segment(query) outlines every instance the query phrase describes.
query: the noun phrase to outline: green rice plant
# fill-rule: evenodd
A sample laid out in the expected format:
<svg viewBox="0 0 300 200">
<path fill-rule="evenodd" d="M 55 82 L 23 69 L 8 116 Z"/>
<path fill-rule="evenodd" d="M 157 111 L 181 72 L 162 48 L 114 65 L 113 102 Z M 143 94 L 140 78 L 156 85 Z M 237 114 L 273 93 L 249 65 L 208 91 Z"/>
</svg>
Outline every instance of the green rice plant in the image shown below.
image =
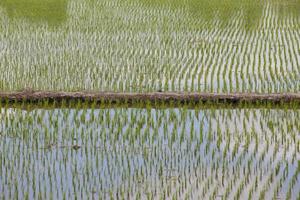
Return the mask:
<svg viewBox="0 0 300 200">
<path fill-rule="evenodd" d="M 204 105 L 185 105 L 179 108 L 169 107 L 156 103 L 153 109 L 149 101 L 145 108 L 112 107 L 118 102 L 102 100 L 99 106 L 96 102 L 49 102 L 28 103 L 25 99 L 20 104 L 6 100 L 0 102 L 0 199 L 81 199 L 85 197 L 100 199 L 168 198 L 179 199 L 214 199 L 220 196 L 224 199 L 263 199 L 270 196 L 276 199 L 280 193 L 287 199 L 299 199 L 299 167 L 298 156 L 300 145 L 298 133 L 300 129 L 299 110 L 284 106 L 277 109 L 268 103 L 264 108 L 243 108 L 239 109 L 213 108 L 206 109 Z M 37 90 L 72 91 L 84 90 L 95 91 L 140 92 L 174 91 L 187 92 L 249 92 L 268 93 L 299 92 L 300 86 L 299 75 L 299 1 L 201 0 L 154 0 L 97 1 L 37 0 L 2 0 L 0 4 L 0 59 L 0 91 L 13 91 L 26 88 Z"/>
<path fill-rule="evenodd" d="M 299 111 L 267 108 L 253 109 L 209 109 L 165 108 L 159 109 L 139 108 L 86 108 L 86 104 L 75 104 L 75 108 L 59 108 L 23 110 L 6 106 L 1 107 L 0 168 L 4 176 L 0 176 L 0 192 L 4 198 L 39 198 L 79 198 L 90 195 L 93 190 L 93 197 L 106 198 L 118 198 L 122 196 L 129 198 L 151 198 L 214 198 L 221 196 L 224 199 L 233 198 L 263 198 L 270 195 L 277 199 L 278 194 L 283 194 L 285 198 L 296 198 L 298 191 L 299 178 L 297 155 L 299 143 L 298 131 Z M 12 178 L 18 176 L 18 181 Z"/>
<path fill-rule="evenodd" d="M 1 50 L 0 71 L 1 75 L 0 90 L 8 91 L 19 90 L 25 87 L 42 90 L 53 90 L 76 91 L 80 90 L 129 92 L 172 91 L 221 92 L 299 92 L 299 41 L 298 37 L 299 23 L 299 1 L 279 2 L 275 0 L 266 1 L 234 0 L 211 1 L 205 0 L 166 1 L 132 0 L 121 1 L 117 0 L 85 1 L 49 0 L 45 1 L 35 0 L 26 1 L 4 0 L 0 3 Z"/>
</svg>

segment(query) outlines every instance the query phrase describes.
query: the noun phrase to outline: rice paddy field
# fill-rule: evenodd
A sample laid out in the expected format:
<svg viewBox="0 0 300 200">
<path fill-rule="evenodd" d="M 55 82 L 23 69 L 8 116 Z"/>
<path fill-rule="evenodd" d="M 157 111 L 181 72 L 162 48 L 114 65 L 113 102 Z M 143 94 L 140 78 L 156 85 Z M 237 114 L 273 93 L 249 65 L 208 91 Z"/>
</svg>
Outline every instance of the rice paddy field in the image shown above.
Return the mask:
<svg viewBox="0 0 300 200">
<path fill-rule="evenodd" d="M 149 0 L 0 0 L 0 75 L 0 91 L 12 91 L 26 87 L 38 90 L 52 90 L 75 91 L 81 90 L 106 91 L 146 92 L 159 90 L 166 91 L 229 92 L 298 92 L 300 88 L 300 0 Z"/>
<path fill-rule="evenodd" d="M 300 200 L 300 103 L 239 105 L 233 104 L 156 104 L 152 102 L 142 104 L 94 103 L 81 101 L 67 102 L 13 102 L 0 98 L 0 200 L 13 199 L 209 199 L 285 199 Z M 300 0 L 100 0 L 0 0 L 0 93 L 24 90 L 57 91 L 71 92 L 78 91 L 131 93 L 164 92 L 191 92 L 225 94 L 240 93 L 282 94 L 287 93 L 300 94 Z"/>
<path fill-rule="evenodd" d="M 2 107 L 0 128 L 2 132 L 0 139 L 1 150 L 0 159 L 0 199 L 7 199 L 299 199 L 300 189 L 300 134 L 300 110 L 261 108 L 228 109 L 216 108 L 150 108 L 85 108 L 31 109 L 28 105 L 25 109 Z"/>
</svg>

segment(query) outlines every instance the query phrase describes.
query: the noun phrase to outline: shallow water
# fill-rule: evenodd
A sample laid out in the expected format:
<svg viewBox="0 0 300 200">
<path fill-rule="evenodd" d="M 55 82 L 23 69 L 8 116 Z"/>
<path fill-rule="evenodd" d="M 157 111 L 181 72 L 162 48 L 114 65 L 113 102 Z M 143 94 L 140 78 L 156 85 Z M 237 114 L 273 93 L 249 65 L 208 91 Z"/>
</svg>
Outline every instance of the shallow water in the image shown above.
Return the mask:
<svg viewBox="0 0 300 200">
<path fill-rule="evenodd" d="M 1 0 L 0 5 L 0 90 L 17 90 L 25 87 L 44 90 L 58 90 L 71 91 L 78 90 L 144 92 L 161 90 L 166 91 L 229 92 L 298 92 L 300 88 L 299 68 L 300 64 L 300 0 L 285 1 L 271 0 L 265 1 L 251 0 L 194 0 L 176 1 L 161 0 L 157 1 L 143 0 L 71 0 L 43 0 Z"/>
<path fill-rule="evenodd" d="M 167 199 L 176 198 L 200 199 L 215 198 L 231 199 L 235 197 L 243 199 L 264 197 L 272 199 L 279 198 L 297 199 L 300 192 L 300 165 L 299 161 L 300 136 L 300 111 L 287 109 L 192 109 L 180 108 L 158 109 L 119 108 L 107 109 L 36 109 L 29 111 L 13 108 L 2 108 L 0 114 L 0 199 L 33 198 L 49 199 L 74 198 L 128 198 L 137 199 L 150 197 Z"/>
</svg>

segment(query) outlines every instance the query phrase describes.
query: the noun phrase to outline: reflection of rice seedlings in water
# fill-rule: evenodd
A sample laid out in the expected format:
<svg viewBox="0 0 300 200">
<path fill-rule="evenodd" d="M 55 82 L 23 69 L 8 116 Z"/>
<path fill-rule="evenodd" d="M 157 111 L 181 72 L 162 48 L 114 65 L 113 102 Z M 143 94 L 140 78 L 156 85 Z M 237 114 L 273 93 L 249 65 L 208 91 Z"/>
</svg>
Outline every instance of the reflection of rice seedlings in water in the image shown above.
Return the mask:
<svg viewBox="0 0 300 200">
<path fill-rule="evenodd" d="M 17 195 L 11 189 L 4 180 L 10 179 L 12 172 L 17 173 L 22 181 L 28 184 L 28 189 L 18 181 L 12 183 L 19 191 L 18 196 L 24 198 L 28 195 L 30 197 L 56 198 L 60 196 L 72 198 L 90 195 L 96 198 L 120 197 L 139 198 L 153 197 L 168 198 L 208 198 L 212 199 L 220 197 L 227 199 L 278 197 L 286 197 L 295 198 L 299 190 L 298 154 L 299 150 L 299 126 L 298 122 L 299 114 L 298 110 L 243 109 L 235 110 L 212 109 L 208 110 L 191 110 L 186 108 L 174 109 L 137 109 L 129 108 L 98 109 L 80 108 L 76 109 L 63 109 L 45 110 L 35 109 L 26 113 L 14 108 L 14 123 L 7 123 L 4 131 L 10 137 L 16 132 L 24 131 L 22 139 L 0 138 L 1 154 L 12 161 L 8 162 L 0 157 L 1 170 L 8 176 L 4 179 L 1 177 L 0 191 L 3 198 L 13 198 Z M 32 172 L 31 165 L 44 168 L 35 172 L 35 181 L 31 183 Z M 4 109 L 0 113 L 11 112 Z M 22 163 L 26 163 L 25 168 L 21 168 Z M 17 161 L 15 165 L 8 164 Z M 57 184 L 62 186 L 57 190 Z"/>
<path fill-rule="evenodd" d="M 300 194 L 299 169 L 300 130 L 298 109 L 190 109 L 185 107 L 153 109 L 148 105 L 146 109 L 130 108 L 102 108 L 90 107 L 85 103 L 79 103 L 72 109 L 65 107 L 56 109 L 45 103 L 45 109 L 32 109 L 26 105 L 26 111 L 8 108 L 7 104 L 1 104 L 0 117 L 0 199 L 45 199 L 76 198 L 171 199 L 258 199 L 273 198 L 298 199 Z M 40 13 L 48 19 L 35 20 L 22 11 L 32 8 L 27 7 L 14 16 L 7 9 L 15 6 L 12 0 L 0 1 L 0 39 L 2 47 L 0 51 L 0 90 L 15 90 L 25 87 L 46 90 L 82 90 L 142 92 L 149 91 L 249 92 L 299 92 L 299 59 L 298 1 L 287 3 L 272 1 L 267 2 L 200 0 L 174 1 L 171 6 L 168 1 L 137 1 L 133 0 L 119 1 L 61 1 L 63 15 L 55 15 L 61 19 L 49 20 L 53 13 Z M 47 8 L 47 4 L 38 4 L 38 8 Z"/>
<path fill-rule="evenodd" d="M 22 10 L 19 7 L 27 3 L 22 1 L 15 10 L 20 10 L 16 18 L 6 11 L 15 6 L 12 0 L 7 0 L 0 4 L 0 18 L 10 22 L 1 24 L 2 30 L 0 36 L 2 48 L 0 54 L 0 71 L 3 75 L 0 84 L 1 90 L 14 90 L 26 87 L 46 90 L 65 90 L 140 91 L 172 91 L 237 92 L 294 92 L 299 90 L 299 47 L 297 25 L 299 16 L 295 10 L 300 2 L 294 2 L 293 6 L 271 1 L 267 2 L 239 1 L 214 2 L 203 0 L 199 1 L 189 0 L 170 5 L 166 2 L 138 2 L 134 0 L 109 2 L 103 1 L 92 1 L 88 3 L 83 0 L 77 1 L 52 0 L 42 5 L 32 0 L 42 11 L 52 6 L 51 2 L 58 2 L 59 7 L 56 11 L 62 13 L 57 19 L 50 12 L 42 13 L 41 21 L 29 20 L 22 20 L 22 16 L 26 19 L 39 16 L 27 16 L 24 10 L 30 11 L 31 7 Z M 44 18 L 53 19 L 53 23 L 60 21 L 54 26 L 45 22 Z"/>
<path fill-rule="evenodd" d="M 12 126 L 14 123 L 15 118 L 16 120 L 16 116 L 18 116 L 18 114 L 15 109 L 7 108 L 1 108 L 0 106 L 0 118 L 1 124 L 0 129 L 1 127 L 0 132 L 6 133 L 3 131 L 5 130 L 7 126 L 8 127 Z"/>
</svg>

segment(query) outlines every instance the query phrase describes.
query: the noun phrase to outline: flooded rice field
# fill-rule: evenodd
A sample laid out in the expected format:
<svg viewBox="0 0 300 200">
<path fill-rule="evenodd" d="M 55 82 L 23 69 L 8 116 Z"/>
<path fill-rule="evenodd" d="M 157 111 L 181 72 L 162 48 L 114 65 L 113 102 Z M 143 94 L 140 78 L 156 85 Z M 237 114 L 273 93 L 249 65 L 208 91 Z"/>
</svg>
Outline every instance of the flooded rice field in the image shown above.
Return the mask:
<svg viewBox="0 0 300 200">
<path fill-rule="evenodd" d="M 40 90 L 80 91 L 80 90 L 129 92 L 170 91 L 225 92 L 260 92 L 264 93 L 287 92 L 298 92 L 300 88 L 300 0 L 268 0 L 264 1 L 256 0 L 153 0 L 46 0 L 0 0 L 0 91 L 11 91 L 21 89 L 25 87 Z"/>
<path fill-rule="evenodd" d="M 2 107 L 0 114 L 0 199 L 129 199 L 279 199 L 298 199 L 300 192 L 300 109 L 245 108 L 229 109 L 217 108 L 213 109 L 189 108 L 79 108 L 26 109 Z"/>
</svg>

